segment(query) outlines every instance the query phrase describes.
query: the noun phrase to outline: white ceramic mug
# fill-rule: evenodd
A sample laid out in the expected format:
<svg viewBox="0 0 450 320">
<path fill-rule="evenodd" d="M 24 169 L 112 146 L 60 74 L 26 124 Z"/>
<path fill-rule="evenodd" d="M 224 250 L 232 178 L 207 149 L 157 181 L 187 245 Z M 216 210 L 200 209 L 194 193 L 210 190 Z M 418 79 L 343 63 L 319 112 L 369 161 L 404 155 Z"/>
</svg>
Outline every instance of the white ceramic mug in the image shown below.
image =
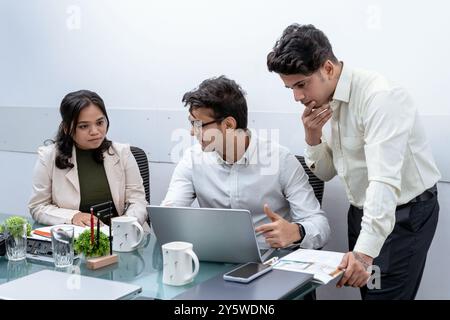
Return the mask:
<svg viewBox="0 0 450 320">
<path fill-rule="evenodd" d="M 163 283 L 166 284 L 176 286 L 181 286 L 190 283 L 198 273 L 199 269 L 199 259 L 193 251 L 193 244 L 186 242 L 170 242 L 162 245 L 163 263 Z M 194 262 L 194 271 L 192 271 L 192 262 Z"/>
<path fill-rule="evenodd" d="M 138 221 L 136 217 L 128 216 L 121 216 L 112 219 L 113 250 L 120 252 L 129 252 L 135 250 L 141 243 L 144 237 L 144 231 L 142 227 Z"/>
</svg>

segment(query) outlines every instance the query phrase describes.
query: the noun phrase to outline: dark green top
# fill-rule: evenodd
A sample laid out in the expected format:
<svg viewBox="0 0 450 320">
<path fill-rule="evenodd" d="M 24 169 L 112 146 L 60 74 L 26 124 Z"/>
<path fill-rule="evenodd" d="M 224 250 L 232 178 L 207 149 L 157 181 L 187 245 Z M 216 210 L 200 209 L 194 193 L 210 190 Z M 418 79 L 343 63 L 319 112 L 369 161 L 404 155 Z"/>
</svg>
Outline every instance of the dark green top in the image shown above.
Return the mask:
<svg viewBox="0 0 450 320">
<path fill-rule="evenodd" d="M 86 213 L 90 213 L 90 206 L 108 201 L 112 201 L 112 198 L 110 189 L 103 163 L 97 163 L 93 157 L 93 150 L 82 150 L 76 147 L 76 158 L 78 169 L 78 174 L 80 189 L 80 196 L 81 198 L 79 210 Z"/>
</svg>

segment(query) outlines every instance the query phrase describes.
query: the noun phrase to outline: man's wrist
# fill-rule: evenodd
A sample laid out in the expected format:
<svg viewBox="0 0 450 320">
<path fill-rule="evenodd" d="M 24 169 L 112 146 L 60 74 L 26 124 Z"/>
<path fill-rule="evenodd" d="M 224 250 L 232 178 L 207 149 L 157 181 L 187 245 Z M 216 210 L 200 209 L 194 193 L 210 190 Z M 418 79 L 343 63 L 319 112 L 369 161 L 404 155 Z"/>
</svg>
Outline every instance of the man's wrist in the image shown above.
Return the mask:
<svg viewBox="0 0 450 320">
<path fill-rule="evenodd" d="M 373 260 L 374 259 L 370 257 L 361 253 L 354 251 L 352 251 L 352 253 L 356 260 L 360 262 L 364 267 L 367 270 L 372 264 Z"/>
<path fill-rule="evenodd" d="M 309 138 L 306 138 L 305 140 L 308 145 L 312 147 L 316 146 L 322 143 L 321 138 L 317 139 L 311 138 L 313 139 Z"/>
<path fill-rule="evenodd" d="M 300 244 L 303 240 L 306 234 L 304 227 L 299 223 L 294 223 L 297 225 L 300 237 L 301 238 L 293 243 L 295 244 Z"/>
</svg>

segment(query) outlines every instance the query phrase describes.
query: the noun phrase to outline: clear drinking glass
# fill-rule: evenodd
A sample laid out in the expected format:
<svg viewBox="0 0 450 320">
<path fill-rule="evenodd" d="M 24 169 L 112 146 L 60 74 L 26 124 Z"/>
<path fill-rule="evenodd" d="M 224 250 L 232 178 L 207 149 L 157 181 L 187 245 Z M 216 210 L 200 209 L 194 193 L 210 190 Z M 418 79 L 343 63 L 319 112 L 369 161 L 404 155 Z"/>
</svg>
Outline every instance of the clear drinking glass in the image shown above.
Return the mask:
<svg viewBox="0 0 450 320">
<path fill-rule="evenodd" d="M 6 240 L 6 248 L 8 260 L 13 261 L 18 261 L 22 260 L 26 258 L 27 238 L 27 223 L 20 223 L 4 227 L 8 236 Z"/>
<path fill-rule="evenodd" d="M 55 267 L 61 268 L 68 267 L 73 265 L 74 255 L 74 248 L 73 244 L 74 238 L 74 226 L 58 226 L 51 229 L 52 241 L 52 247 L 54 262 Z"/>
</svg>

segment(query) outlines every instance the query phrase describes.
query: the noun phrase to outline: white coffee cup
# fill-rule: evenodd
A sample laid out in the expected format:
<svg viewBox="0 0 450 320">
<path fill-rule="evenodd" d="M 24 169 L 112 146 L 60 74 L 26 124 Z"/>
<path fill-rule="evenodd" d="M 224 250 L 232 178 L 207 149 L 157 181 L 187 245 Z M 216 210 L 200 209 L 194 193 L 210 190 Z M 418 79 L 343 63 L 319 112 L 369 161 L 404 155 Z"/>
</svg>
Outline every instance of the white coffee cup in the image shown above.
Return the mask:
<svg viewBox="0 0 450 320">
<path fill-rule="evenodd" d="M 190 283 L 198 273 L 199 269 L 199 259 L 193 251 L 193 244 L 186 242 L 170 242 L 162 245 L 163 263 L 163 283 L 166 284 L 176 286 L 181 286 Z M 194 271 L 192 271 L 192 262 L 194 262 Z"/>
<path fill-rule="evenodd" d="M 128 216 L 121 216 L 112 219 L 113 250 L 120 252 L 129 252 L 135 250 L 141 243 L 144 237 L 144 231 L 142 227 L 138 221 L 136 217 Z"/>
</svg>

